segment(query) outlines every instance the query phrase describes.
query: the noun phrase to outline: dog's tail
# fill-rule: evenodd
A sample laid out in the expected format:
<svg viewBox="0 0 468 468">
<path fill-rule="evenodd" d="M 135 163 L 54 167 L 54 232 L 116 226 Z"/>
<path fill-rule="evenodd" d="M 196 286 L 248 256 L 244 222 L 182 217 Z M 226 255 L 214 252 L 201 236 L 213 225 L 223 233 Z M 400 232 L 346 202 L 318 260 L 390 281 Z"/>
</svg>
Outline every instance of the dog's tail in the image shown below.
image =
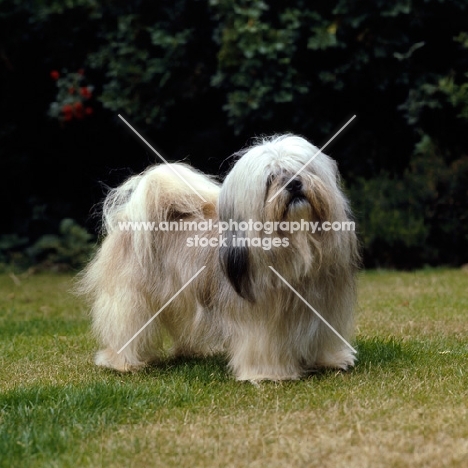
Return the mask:
<svg viewBox="0 0 468 468">
<path fill-rule="evenodd" d="M 103 230 L 107 234 L 116 229 L 122 229 L 122 222 L 160 222 L 175 219 L 179 216 L 190 216 L 203 218 L 215 212 L 219 191 L 219 185 L 214 180 L 183 163 L 154 165 L 142 173 L 131 177 L 120 186 L 110 191 L 105 199 L 103 207 Z"/>
<path fill-rule="evenodd" d="M 125 275 L 125 271 L 131 271 L 134 262 L 141 267 L 148 269 L 153 264 L 155 248 L 158 242 L 157 235 L 162 222 L 169 222 L 190 218 L 190 222 L 216 217 L 219 184 L 213 179 L 183 163 L 154 165 L 142 173 L 131 177 L 120 186 L 110 190 L 103 204 L 102 215 L 102 234 L 105 238 L 95 257 L 80 274 L 75 288 L 77 294 L 96 298 L 100 289 L 105 287 L 103 277 L 110 283 L 110 278 Z M 165 233 L 170 236 L 171 232 Z"/>
<path fill-rule="evenodd" d="M 131 177 L 120 186 L 111 190 L 108 194 L 103 205 L 103 234 L 109 235 L 118 230 L 134 233 L 131 237 L 135 253 L 142 259 L 151 253 L 154 240 L 154 234 L 162 222 L 176 221 L 189 217 L 196 220 L 200 220 L 215 216 L 219 190 L 219 184 L 213 179 L 183 163 L 154 165 L 142 173 Z"/>
</svg>

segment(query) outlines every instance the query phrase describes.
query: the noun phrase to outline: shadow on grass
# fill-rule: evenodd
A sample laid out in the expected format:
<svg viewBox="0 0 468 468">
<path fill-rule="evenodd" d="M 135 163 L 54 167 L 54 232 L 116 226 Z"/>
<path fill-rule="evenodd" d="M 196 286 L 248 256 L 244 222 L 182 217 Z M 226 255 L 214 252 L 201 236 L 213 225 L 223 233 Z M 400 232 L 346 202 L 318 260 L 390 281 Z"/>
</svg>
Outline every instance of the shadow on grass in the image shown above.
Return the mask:
<svg viewBox="0 0 468 468">
<path fill-rule="evenodd" d="M 89 325 L 87 320 L 82 318 L 78 319 L 73 319 L 52 317 L 50 318 L 32 318 L 24 320 L 10 320 L 0 323 L 0 338 L 4 339 L 8 339 L 12 337 L 23 336 L 39 336 L 59 334 L 64 335 L 71 335 L 86 332 Z"/>
<path fill-rule="evenodd" d="M 67 451 L 71 440 L 82 440 L 101 430 L 108 430 L 123 424 L 138 424 L 160 412 L 165 414 L 175 411 L 202 411 L 211 406 L 213 395 L 225 395 L 228 386 L 226 381 L 231 378 L 226 369 L 225 360 L 221 357 L 212 357 L 204 359 L 172 359 L 135 373 L 121 373 L 108 369 L 94 368 L 81 384 L 48 385 L 35 384 L 29 387 L 19 387 L 0 393 L 0 432 L 0 454 L 8 453 L 11 458 L 19 463 L 8 466 L 22 466 L 18 461 L 29 457 L 48 458 Z"/>
<path fill-rule="evenodd" d="M 31 459 L 37 462 L 36 466 L 50 466 L 48 462 L 73 449 L 70 445 L 72 440 L 78 446 L 91 437 L 98 437 L 101 432 L 116 430 L 119 426 L 127 424 L 140 424 L 158 412 L 189 411 L 199 407 L 203 408 L 208 405 L 202 383 L 194 386 L 185 384 L 178 379 L 146 379 L 146 382 L 125 380 L 119 377 L 107 378 L 101 374 L 101 380 L 79 385 L 70 385 L 58 386 L 50 385 L 19 388 L 0 394 L 0 452 L 0 467 L 23 466 L 31 466 L 25 461 Z"/>
<path fill-rule="evenodd" d="M 356 345 L 358 352 L 356 370 L 360 368 L 367 368 L 372 366 L 385 367 L 401 363 L 409 363 L 414 362 L 417 352 L 415 348 L 409 344 L 405 343 L 393 337 L 386 338 L 376 337 L 368 339 L 361 338 L 356 340 Z"/>
<path fill-rule="evenodd" d="M 164 379 L 182 379 L 188 382 L 196 381 L 202 383 L 234 381 L 234 378 L 228 368 L 228 359 L 222 355 L 216 355 L 207 357 L 170 357 L 143 369 L 137 373 L 151 378 Z M 384 338 L 380 337 L 357 339 L 355 345 L 358 351 L 356 365 L 346 373 L 354 373 L 375 368 L 392 368 L 413 363 L 418 352 L 415 346 L 401 341 L 393 337 Z M 337 369 L 318 369 L 310 372 L 306 378 L 324 378 L 328 375 L 337 373 Z M 107 370 L 111 374 L 115 374 L 115 371 Z M 121 374 L 125 376 L 133 374 Z"/>
<path fill-rule="evenodd" d="M 228 368 L 228 359 L 224 356 L 218 355 L 207 357 L 187 357 L 169 358 L 146 368 L 140 372 L 145 375 L 154 378 L 180 378 L 190 382 L 195 380 L 201 383 L 205 383 L 233 381 L 235 380 Z M 384 338 L 380 337 L 372 338 L 358 338 L 355 343 L 358 353 L 355 367 L 343 372 L 351 374 L 378 368 L 393 368 L 413 364 L 419 351 L 414 344 L 405 343 L 393 337 Z M 304 379 L 317 378 L 321 379 L 336 373 L 337 369 L 318 369 L 309 373 Z"/>
<path fill-rule="evenodd" d="M 9 466 L 25 466 L 24 460 L 31 458 L 40 462 L 70 451 L 70 441 L 74 441 L 76 446 L 91 437 L 95 437 L 102 431 L 112 431 L 125 424 L 141 424 L 145 421 L 153 421 L 155 414 L 183 414 L 196 411 L 203 412 L 212 407 L 214 401 L 222 407 L 230 408 L 238 405 L 240 401 L 250 405 L 258 401 L 258 392 L 256 387 L 236 382 L 228 370 L 226 358 L 220 355 L 206 358 L 172 358 L 138 372 L 125 374 L 98 368 L 90 368 L 89 373 L 81 384 L 47 385 L 36 385 L 26 388 L 21 386 L 0 394 L 0 450 Z M 350 378 L 355 374 L 382 369 L 410 366 L 421 350 L 416 343 L 410 344 L 391 338 L 360 338 L 355 342 L 359 352 L 357 366 L 349 372 Z M 297 388 L 303 386 L 304 381 L 265 382 L 260 387 L 266 396 L 273 398 L 277 393 L 268 393 L 268 389 L 282 388 L 287 396 L 296 394 Z M 334 395 L 337 388 L 335 379 L 329 378 L 337 372 L 330 370 L 313 374 L 309 378 L 318 379 L 330 395 Z M 233 389 L 237 397 L 232 400 Z"/>
<path fill-rule="evenodd" d="M 417 351 L 414 347 L 401 342 L 393 337 L 386 338 L 377 337 L 368 339 L 364 338 L 357 339 L 354 345 L 358 352 L 355 366 L 346 371 L 342 371 L 335 369 L 319 369 L 313 370 L 308 374 L 307 378 L 324 379 L 339 372 L 345 374 L 357 374 L 361 372 L 366 372 L 372 369 L 377 369 L 394 368 L 403 365 L 409 365 L 414 362 Z"/>
<path fill-rule="evenodd" d="M 225 356 L 219 355 L 205 357 L 170 357 L 147 367 L 142 370 L 145 375 L 153 377 L 162 377 L 175 376 L 190 380 L 195 379 L 199 381 L 212 382 L 213 380 L 222 381 L 230 379 L 230 375 L 227 366 L 228 361 Z"/>
</svg>

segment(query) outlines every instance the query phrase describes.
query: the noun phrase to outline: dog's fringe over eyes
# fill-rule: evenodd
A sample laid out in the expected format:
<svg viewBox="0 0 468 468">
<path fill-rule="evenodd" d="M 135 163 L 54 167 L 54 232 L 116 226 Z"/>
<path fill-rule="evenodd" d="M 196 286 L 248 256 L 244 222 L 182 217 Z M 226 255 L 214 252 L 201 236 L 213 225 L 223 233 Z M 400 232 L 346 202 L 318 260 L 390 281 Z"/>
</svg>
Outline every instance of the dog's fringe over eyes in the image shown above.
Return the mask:
<svg viewBox="0 0 468 468">
<path fill-rule="evenodd" d="M 296 222 L 347 222 L 351 216 L 349 204 L 341 189 L 336 162 L 320 152 L 302 137 L 291 135 L 281 135 L 261 140 L 240 155 L 222 185 L 186 164 L 156 165 L 111 190 L 103 205 L 103 222 L 105 237 L 96 255 L 79 277 L 78 291 L 90 300 L 94 332 L 103 349 L 96 354 L 96 364 L 122 371 L 134 370 L 161 359 L 167 354 L 163 347 L 163 336 L 169 334 L 173 342 L 171 352 L 175 355 L 196 356 L 223 353 L 228 356 L 230 369 L 237 379 L 250 381 L 297 379 L 314 369 L 325 367 L 346 369 L 355 363 L 355 353 L 303 303 L 294 290 L 320 313 L 344 340 L 352 340 L 355 296 L 355 275 L 359 262 L 358 242 L 354 231 L 300 231 L 292 233 L 278 229 L 268 233 L 255 231 L 227 231 L 221 240 L 217 229 L 192 231 L 120 230 L 119 223 L 129 221 L 158 223 L 171 220 L 202 221 L 212 220 L 214 224 L 221 221 Z M 189 242 L 195 235 L 211 244 L 203 247 Z M 282 189 L 285 180 L 298 174 L 292 185 Z M 287 287 L 269 267 L 273 267 L 292 288 Z M 255 238 L 271 248 L 255 248 Z M 192 282 L 188 281 L 204 266 L 204 270 Z M 169 301 L 169 305 L 157 313 Z"/>
</svg>

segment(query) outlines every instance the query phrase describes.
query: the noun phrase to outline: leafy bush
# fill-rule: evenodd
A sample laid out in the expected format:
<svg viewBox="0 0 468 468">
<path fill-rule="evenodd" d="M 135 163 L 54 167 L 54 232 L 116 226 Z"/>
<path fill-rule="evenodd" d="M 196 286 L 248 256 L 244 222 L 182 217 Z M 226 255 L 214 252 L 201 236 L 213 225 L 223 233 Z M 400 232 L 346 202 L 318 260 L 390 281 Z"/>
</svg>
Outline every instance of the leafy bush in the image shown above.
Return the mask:
<svg viewBox="0 0 468 468">
<path fill-rule="evenodd" d="M 28 238 L 20 237 L 16 234 L 7 234 L 0 236 L 0 264 L 9 264 L 15 261 L 18 257 L 22 257 L 20 253 L 28 243 Z"/>
<path fill-rule="evenodd" d="M 413 156 L 401 179 L 394 178 L 387 173 L 382 173 L 378 176 L 369 180 L 361 179 L 350 190 L 359 224 L 367 265 L 411 267 L 427 264 L 437 265 L 443 263 L 457 264 L 465 256 L 468 243 L 468 228 L 466 202 L 468 198 L 468 156 L 462 156 L 450 162 L 445 160 L 440 149 L 428 136 L 424 136 L 416 148 Z"/>
<path fill-rule="evenodd" d="M 354 113 L 358 117 L 351 127 L 329 149 L 338 161 L 361 220 L 361 232 L 370 264 L 467 263 L 466 227 L 466 176 L 468 100 L 467 50 L 468 46 L 467 0 L 372 0 L 292 1 L 208 0 L 134 0 L 103 2 L 92 0 L 37 2 L 0 1 L 0 58 L 3 94 L 0 103 L 0 172 L 14 175 L 0 188 L 2 200 L 17 192 L 17 179 L 25 182 L 16 197 L 18 209 L 8 206 L 4 216 L 16 227 L 25 223 L 27 201 L 35 196 L 49 204 L 64 197 L 75 210 L 72 215 L 82 224 L 90 206 L 97 201 L 87 196 L 96 180 L 109 178 L 109 168 L 130 166 L 136 171 L 149 162 L 145 154 L 123 150 L 127 140 L 114 126 L 116 112 L 125 114 L 149 139 L 163 142 L 173 155 L 184 157 L 190 152 L 192 163 L 202 170 L 209 166 L 217 168 L 227 155 L 241 147 L 252 135 L 289 131 L 302 134 L 320 146 Z M 49 75 L 52 70 L 76 70 L 85 69 L 87 82 L 93 84 L 93 119 L 72 118 L 66 125 L 58 126 L 56 120 L 82 116 L 82 108 L 62 108 L 69 95 L 58 96 Z M 52 166 L 65 175 L 61 188 L 51 193 L 47 170 Z M 11 227 L 5 231 L 24 239 L 25 232 Z M 56 223 L 70 212 L 63 208 L 55 213 Z M 52 102 L 60 104 L 53 109 L 54 122 L 46 118 Z M 42 149 L 44 161 L 36 159 L 34 143 Z M 80 193 L 70 193 L 71 185 L 84 188 Z"/>
<path fill-rule="evenodd" d="M 34 263 L 43 263 L 55 265 L 62 264 L 75 268 L 81 267 L 89 260 L 94 249 L 94 243 L 91 242 L 92 236 L 72 219 L 64 219 L 60 224 L 58 235 L 49 234 L 43 236 L 27 249 L 27 254 Z"/>
<path fill-rule="evenodd" d="M 46 234 L 42 236 L 36 241 L 31 244 L 28 238 L 21 238 L 16 235 L 6 235 L 0 236 L 0 264 L 9 264 L 21 268 L 26 268 L 33 265 L 40 265 L 46 268 L 59 268 L 63 269 L 72 268 L 74 269 L 83 267 L 85 263 L 89 260 L 94 250 L 95 244 L 92 237 L 84 228 L 80 226 L 72 219 L 65 219 L 61 221 L 58 234 Z"/>
</svg>

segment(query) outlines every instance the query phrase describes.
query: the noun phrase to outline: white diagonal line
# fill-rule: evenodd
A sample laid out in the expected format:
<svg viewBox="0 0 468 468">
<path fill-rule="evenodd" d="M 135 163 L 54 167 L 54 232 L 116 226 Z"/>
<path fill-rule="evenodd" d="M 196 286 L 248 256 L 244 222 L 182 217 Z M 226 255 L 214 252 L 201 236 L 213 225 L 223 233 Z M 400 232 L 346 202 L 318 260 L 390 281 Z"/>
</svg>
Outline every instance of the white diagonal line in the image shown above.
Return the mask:
<svg viewBox="0 0 468 468">
<path fill-rule="evenodd" d="M 267 199 L 268 203 L 278 196 L 281 192 L 299 173 L 303 171 L 306 166 L 321 153 L 323 149 L 325 149 L 328 145 L 330 143 L 350 124 L 352 120 L 356 119 L 356 115 L 355 115 L 346 123 L 316 152 L 314 154 L 302 167 L 268 200 Z"/>
<path fill-rule="evenodd" d="M 187 185 L 193 190 L 195 194 L 201 198 L 203 202 L 207 203 L 207 201 L 194 187 L 177 172 L 159 152 L 155 148 L 151 146 L 149 142 L 131 125 L 118 113 L 118 116 L 137 136 L 168 166 L 174 173 L 176 175 Z"/>
<path fill-rule="evenodd" d="M 287 280 L 280 275 L 272 266 L 269 266 L 270 269 L 289 287 L 307 306 L 309 308 L 336 334 L 354 353 L 358 353 L 333 327 L 323 316 L 304 299 L 287 281 Z"/>
<path fill-rule="evenodd" d="M 200 270 L 187 281 L 161 308 L 132 336 L 132 338 L 116 353 L 119 354 L 140 334 L 159 314 L 179 295 L 206 267 L 204 265 Z"/>
</svg>

